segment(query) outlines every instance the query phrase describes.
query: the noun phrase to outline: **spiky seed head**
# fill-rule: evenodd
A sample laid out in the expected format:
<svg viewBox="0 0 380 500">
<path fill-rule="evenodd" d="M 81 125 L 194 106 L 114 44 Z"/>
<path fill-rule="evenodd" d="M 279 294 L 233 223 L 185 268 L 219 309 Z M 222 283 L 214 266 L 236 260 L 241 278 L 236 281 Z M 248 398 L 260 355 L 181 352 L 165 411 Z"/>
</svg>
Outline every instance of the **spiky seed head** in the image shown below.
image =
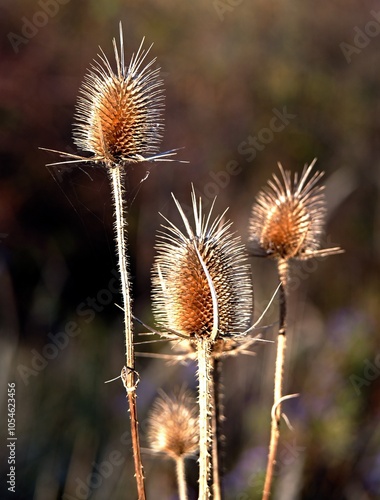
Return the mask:
<svg viewBox="0 0 380 500">
<path fill-rule="evenodd" d="M 161 390 L 161 396 L 156 399 L 154 403 L 149 417 L 148 438 L 152 450 L 156 452 L 162 452 L 175 459 L 181 457 L 185 458 L 196 453 L 198 449 L 199 436 L 198 431 L 198 412 L 196 403 L 188 391 L 181 389 L 179 393 L 170 397 Z"/>
<path fill-rule="evenodd" d="M 252 288 L 250 268 L 247 262 L 246 253 L 240 239 L 230 231 L 231 222 L 223 222 L 224 213 L 210 223 L 212 207 L 207 217 L 202 214 L 202 203 L 199 199 L 199 207 L 193 190 L 192 198 L 195 226 L 195 230 L 192 229 L 179 203 L 174 199 L 180 212 L 186 230 L 183 234 L 175 225 L 168 221 L 165 232 L 161 232 L 156 248 L 157 254 L 153 269 L 153 309 L 157 323 L 164 329 L 172 330 L 186 337 L 207 336 L 215 340 L 217 336 L 225 336 L 242 333 L 250 323 L 252 312 Z"/>
<path fill-rule="evenodd" d="M 323 190 L 325 186 L 316 184 L 325 173 L 317 171 L 309 177 L 316 160 L 309 166 L 305 166 L 300 177 L 296 173 L 292 181 L 291 171 L 285 171 L 280 163 L 279 167 L 282 179 L 279 179 L 274 173 L 273 180 L 268 180 L 268 186 L 260 191 L 253 206 L 249 226 L 249 238 L 251 246 L 258 255 L 264 255 L 286 260 L 291 258 L 304 259 L 320 254 L 338 253 L 340 249 L 336 248 L 318 252 L 326 213 L 326 208 Z"/>
<path fill-rule="evenodd" d="M 157 154 L 163 131 L 163 119 L 161 115 L 163 110 L 163 95 L 162 82 L 159 77 L 159 69 L 152 69 L 155 59 L 145 64 L 145 59 L 150 49 L 146 50 L 142 49 L 143 41 L 136 54 L 132 58 L 127 68 L 124 63 L 124 52 L 122 31 L 120 26 L 120 54 L 114 39 L 113 41 L 116 63 L 116 73 L 102 50 L 98 60 L 95 60 L 82 85 L 76 108 L 74 128 L 74 140 L 79 149 L 93 153 L 92 160 L 110 166 L 136 162 L 153 157 Z"/>
</svg>

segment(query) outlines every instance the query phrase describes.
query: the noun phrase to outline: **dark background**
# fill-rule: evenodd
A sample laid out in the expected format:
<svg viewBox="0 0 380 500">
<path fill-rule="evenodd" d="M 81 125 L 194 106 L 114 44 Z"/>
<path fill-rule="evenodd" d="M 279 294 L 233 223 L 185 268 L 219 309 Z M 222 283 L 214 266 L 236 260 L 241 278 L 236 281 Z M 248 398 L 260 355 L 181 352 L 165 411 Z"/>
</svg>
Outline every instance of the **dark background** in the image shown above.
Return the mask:
<svg viewBox="0 0 380 500">
<path fill-rule="evenodd" d="M 119 296 L 107 292 L 116 265 L 112 229 L 112 207 L 106 172 L 90 166 L 68 169 L 46 168 L 57 156 L 37 149 L 41 147 L 75 152 L 71 136 L 75 103 L 82 79 L 101 45 L 113 65 L 112 38 L 118 35 L 119 20 L 123 25 L 127 61 L 145 36 L 162 71 L 166 89 L 165 134 L 161 150 L 181 147 L 178 157 L 191 163 L 165 163 L 135 166 L 128 171 L 129 239 L 135 314 L 151 325 L 150 272 L 154 255 L 155 234 L 162 222 L 158 212 L 180 223 L 170 193 L 189 206 L 191 181 L 206 204 L 217 194 L 215 214 L 227 208 L 235 229 L 246 241 L 248 217 L 256 194 L 277 169 L 277 161 L 296 172 L 315 157 L 325 176 L 328 215 L 325 244 L 343 246 L 345 254 L 292 267 L 295 279 L 291 295 L 285 392 L 301 394 L 283 405 L 294 431 L 284 428 L 279 453 L 274 499 L 332 499 L 363 500 L 380 498 L 380 312 L 379 301 L 380 227 L 379 166 L 380 96 L 379 73 L 380 27 L 370 11 L 380 12 L 379 2 L 338 0 L 327 2 L 297 1 L 128 1 L 115 0 L 51 2 L 49 14 L 39 15 L 45 2 L 0 0 L 0 201 L 1 457 L 1 487 L 6 488 L 6 421 L 7 383 L 16 382 L 17 462 L 15 499 L 51 500 L 61 498 L 136 499 L 129 442 L 127 404 L 121 382 L 103 383 L 119 374 L 124 362 L 124 346 Z M 260 499 L 269 438 L 275 346 L 259 344 L 256 357 L 242 356 L 224 362 L 226 452 L 224 489 L 226 499 Z M 141 381 L 137 392 L 143 445 L 146 449 L 146 418 L 158 387 L 169 391 L 185 382 L 195 390 L 194 365 L 167 365 L 163 359 L 137 358 Z M 144 451 L 148 499 L 176 499 L 173 463 Z M 277 286 L 274 262 L 252 259 L 256 318 Z M 257 136 L 284 107 L 295 116 L 253 159 L 241 146 L 250 135 Z M 25 18 L 41 24 L 32 37 L 17 45 L 12 34 L 21 36 Z M 188 462 L 190 497 L 196 496 L 196 460 Z M 160 342 L 135 348 L 145 352 L 170 352 L 170 346 Z M 341 43 L 354 44 L 354 36 L 360 47 L 345 57 Z M 225 176 L 230 161 L 238 162 L 237 175 Z M 277 320 L 276 304 L 264 319 L 267 324 Z M 52 338 L 61 338 L 61 349 L 52 347 Z M 275 326 L 264 333 L 264 337 L 275 338 Z M 367 29 L 371 36 L 364 39 L 357 29 Z M 57 334 L 71 329 L 72 336 Z"/>
</svg>

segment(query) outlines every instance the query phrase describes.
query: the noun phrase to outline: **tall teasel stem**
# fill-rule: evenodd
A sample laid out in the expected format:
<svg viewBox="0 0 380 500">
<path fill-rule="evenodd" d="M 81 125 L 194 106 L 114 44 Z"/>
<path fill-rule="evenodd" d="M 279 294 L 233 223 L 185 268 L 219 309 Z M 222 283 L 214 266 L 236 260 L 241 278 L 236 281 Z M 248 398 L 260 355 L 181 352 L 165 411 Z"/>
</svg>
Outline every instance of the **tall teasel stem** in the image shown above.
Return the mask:
<svg viewBox="0 0 380 500">
<path fill-rule="evenodd" d="M 206 500 L 210 495 L 209 485 L 210 475 L 210 446 L 212 441 L 211 436 L 212 432 L 211 417 L 212 413 L 211 400 L 211 346 L 212 342 L 208 337 L 199 336 L 196 340 L 196 346 L 198 362 L 198 379 L 199 383 L 198 387 L 199 411 L 199 500 Z"/>
<path fill-rule="evenodd" d="M 221 386 L 221 382 L 222 362 L 220 358 L 213 356 L 212 360 L 213 362 L 211 375 L 212 377 L 212 403 L 211 401 L 212 409 L 212 486 L 213 500 L 221 500 L 222 496 L 221 482 L 222 472 L 221 462 L 222 462 L 221 456 L 223 451 L 222 446 L 222 436 L 221 423 L 222 419 Z"/>
<path fill-rule="evenodd" d="M 177 482 L 178 486 L 179 500 L 188 500 L 186 481 L 185 470 L 185 460 L 183 456 L 179 456 L 176 460 L 176 470 Z"/>
<path fill-rule="evenodd" d="M 126 245 L 127 237 L 125 213 L 125 204 L 123 195 L 125 174 L 123 169 L 118 166 L 108 169 L 112 190 L 115 212 L 115 237 L 117 248 L 118 263 L 120 276 L 123 302 L 125 333 L 126 359 L 126 365 L 129 369 L 126 379 L 131 387 L 133 386 L 135 365 L 132 328 L 132 317 L 131 304 L 130 283 L 128 269 L 128 262 Z"/>
<path fill-rule="evenodd" d="M 127 393 L 129 404 L 132 443 L 135 473 L 138 495 L 139 500 L 145 500 L 144 478 L 140 447 L 136 399 L 136 383 L 135 360 L 133 341 L 130 283 L 128 269 L 128 261 L 126 247 L 126 233 L 125 204 L 123 194 L 123 188 L 124 170 L 118 166 L 108 169 L 112 190 L 115 212 L 115 236 L 117 248 L 118 264 L 120 276 L 124 315 L 125 339 L 126 366 L 122 373 L 122 377 Z"/>
<path fill-rule="evenodd" d="M 279 291 L 279 327 L 277 343 L 277 350 L 275 374 L 274 397 L 274 404 L 276 405 L 275 418 L 278 427 L 279 426 L 281 411 L 281 406 L 280 401 L 282 397 L 283 376 L 286 345 L 287 312 L 287 300 L 288 294 L 287 289 L 289 262 L 284 259 L 279 259 L 277 262 L 278 272 L 281 285 Z"/>
<path fill-rule="evenodd" d="M 263 500 L 268 500 L 270 493 L 276 459 L 278 445 L 280 434 L 281 402 L 283 386 L 284 365 L 285 361 L 286 341 L 286 333 L 287 297 L 287 287 L 288 261 L 280 258 L 277 262 L 279 275 L 281 284 L 279 291 L 279 328 L 277 340 L 277 348 L 274 381 L 274 404 L 272 409 L 271 428 L 271 432 L 267 467 L 263 492 Z"/>
<path fill-rule="evenodd" d="M 274 382 L 274 401 L 272 409 L 271 430 L 267 469 L 263 493 L 263 500 L 267 500 L 270 495 L 280 431 L 281 403 L 283 399 L 283 378 L 286 344 L 287 292 L 289 263 L 290 259 L 303 260 L 318 256 L 327 256 L 343 252 L 339 247 L 319 250 L 320 240 L 323 230 L 326 207 L 323 192 L 324 186 L 317 185 L 324 172 L 316 172 L 309 178 L 316 159 L 308 167 L 306 164 L 299 178 L 295 173 L 293 180 L 290 172 L 284 170 L 280 163 L 279 167 L 282 179 L 273 174 L 273 179 L 268 181 L 268 186 L 260 191 L 253 206 L 249 227 L 249 235 L 252 254 L 257 256 L 275 258 L 280 281 L 279 324 Z"/>
<path fill-rule="evenodd" d="M 110 178 L 113 194 L 116 218 L 115 227 L 125 318 L 126 366 L 122 372 L 122 378 L 128 394 L 135 470 L 139 499 L 145 499 L 144 482 L 140 452 L 136 403 L 136 379 L 133 344 L 131 304 L 126 247 L 126 228 L 123 198 L 123 175 L 128 166 L 145 161 L 170 161 L 174 151 L 159 153 L 159 147 L 164 127 L 162 113 L 164 106 L 163 90 L 158 68 L 154 69 L 155 59 L 146 61 L 150 48 L 144 50 L 142 41 L 138 50 L 132 57 L 128 65 L 125 64 L 123 35 L 121 23 L 119 24 L 120 48 L 113 38 L 116 71 L 115 72 L 102 49 L 85 77 L 79 93 L 76 109 L 73 135 L 75 143 L 81 151 L 86 152 L 86 156 L 50 150 L 59 153 L 65 160 L 50 165 L 65 163 L 99 164 L 105 167 Z"/>
</svg>

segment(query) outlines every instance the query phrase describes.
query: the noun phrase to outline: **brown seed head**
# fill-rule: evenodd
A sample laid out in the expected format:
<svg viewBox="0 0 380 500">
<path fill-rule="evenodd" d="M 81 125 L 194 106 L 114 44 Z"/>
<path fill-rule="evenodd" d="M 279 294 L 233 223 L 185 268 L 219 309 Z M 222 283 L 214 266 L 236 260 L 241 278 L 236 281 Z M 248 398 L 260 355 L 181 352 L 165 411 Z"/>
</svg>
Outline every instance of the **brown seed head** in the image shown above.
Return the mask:
<svg viewBox="0 0 380 500">
<path fill-rule="evenodd" d="M 324 185 L 317 185 L 324 172 L 316 172 L 308 179 L 316 160 L 309 166 L 305 166 L 299 179 L 296 173 L 292 182 L 291 171 L 285 171 L 280 163 L 279 165 L 282 181 L 274 174 L 272 180 L 268 181 L 268 186 L 259 193 L 253 207 L 249 227 L 249 236 L 250 242 L 256 254 L 271 256 L 278 259 L 305 259 L 320 254 L 338 253 L 339 249 L 335 248 L 322 251 L 318 251 L 326 213 L 325 199 L 323 193 Z"/>
<path fill-rule="evenodd" d="M 147 159 L 154 159 L 157 154 L 163 131 L 163 120 L 161 116 L 163 109 L 163 97 L 162 82 L 159 77 L 159 69 L 152 69 L 155 59 L 143 66 L 144 61 L 150 49 L 146 50 L 142 49 L 142 42 L 138 51 L 132 58 L 128 67 L 125 66 L 122 31 L 120 26 L 120 55 L 114 39 L 113 41 L 116 63 L 116 74 L 102 50 L 98 60 L 95 60 L 81 87 L 76 109 L 74 129 L 74 141 L 81 150 L 90 152 L 94 155 L 90 160 L 103 163 L 107 166 L 137 162 Z"/>
<path fill-rule="evenodd" d="M 172 161 L 171 157 L 176 154 L 176 150 L 159 153 L 159 147 L 163 134 L 164 124 L 162 113 L 164 108 L 163 83 L 159 76 L 159 68 L 152 69 L 156 59 L 144 64 L 151 47 L 143 49 L 143 40 L 136 54 L 132 56 L 129 66 L 125 66 L 122 27 L 120 23 L 120 53 L 114 38 L 113 43 L 116 62 L 116 73 L 112 68 L 102 49 L 98 60 L 94 60 L 91 69 L 85 77 L 80 92 L 76 108 L 73 136 L 75 144 L 83 151 L 92 153 L 92 156 L 85 156 L 44 148 L 40 149 L 60 154 L 66 160 L 48 164 L 49 166 L 54 165 L 84 163 L 100 163 L 109 168 L 145 161 Z"/>
<path fill-rule="evenodd" d="M 231 222 L 223 222 L 223 214 L 210 224 L 211 209 L 206 219 L 202 213 L 201 199 L 198 207 L 194 192 L 192 197 L 195 225 L 195 231 L 192 230 L 188 221 L 179 204 L 174 198 L 186 228 L 186 234 L 182 233 L 178 228 L 168 221 L 167 231 L 160 234 L 157 246 L 158 253 L 153 270 L 153 308 L 157 321 L 163 328 L 173 330 L 183 336 L 189 337 L 205 335 L 215 340 L 219 336 L 241 333 L 248 327 L 252 313 L 252 289 L 250 269 L 246 261 L 246 254 L 240 239 L 230 232 Z"/>
<path fill-rule="evenodd" d="M 149 419 L 148 438 L 151 448 L 156 452 L 162 452 L 175 459 L 192 455 L 196 453 L 198 449 L 198 417 L 197 406 L 188 391 L 182 389 L 178 395 L 169 396 L 162 392 L 160 397 L 155 400 Z"/>
</svg>

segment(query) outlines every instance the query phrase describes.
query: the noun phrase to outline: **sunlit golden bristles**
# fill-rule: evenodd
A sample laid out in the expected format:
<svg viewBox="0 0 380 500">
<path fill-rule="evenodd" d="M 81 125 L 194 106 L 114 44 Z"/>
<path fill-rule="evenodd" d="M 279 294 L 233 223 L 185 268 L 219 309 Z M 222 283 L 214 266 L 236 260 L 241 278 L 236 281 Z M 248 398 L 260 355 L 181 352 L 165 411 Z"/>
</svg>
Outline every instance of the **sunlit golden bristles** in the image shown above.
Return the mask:
<svg viewBox="0 0 380 500">
<path fill-rule="evenodd" d="M 174 395 L 170 397 L 161 390 L 161 397 L 158 397 L 154 403 L 149 419 L 148 436 L 148 440 L 153 451 L 165 453 L 172 458 L 186 457 L 195 454 L 198 450 L 198 410 L 195 401 L 188 392 L 182 389 L 178 395 Z"/>
<path fill-rule="evenodd" d="M 151 69 L 155 60 L 148 63 L 145 67 L 141 67 L 149 51 L 143 50 L 141 45 L 137 53 L 132 59 L 128 67 L 124 66 L 124 51 L 122 33 L 120 29 L 120 55 L 114 39 L 114 48 L 117 70 L 115 74 L 103 51 L 99 57 L 100 61 L 95 61 L 85 79 L 81 89 L 76 109 L 74 131 L 74 141 L 81 150 L 93 153 L 93 160 L 101 162 L 108 166 L 141 161 L 157 154 L 163 131 L 163 121 L 161 114 L 163 107 L 163 91 L 158 69 Z"/>
<path fill-rule="evenodd" d="M 183 233 L 169 221 L 165 231 L 160 234 L 157 246 L 158 251 L 153 270 L 153 308 L 157 322 L 165 329 L 172 330 L 185 337 L 206 336 L 216 340 L 216 336 L 226 336 L 241 333 L 249 326 L 252 314 L 252 289 L 250 269 L 246 261 L 246 254 L 240 239 L 230 232 L 231 223 L 222 221 L 224 214 L 210 223 L 211 210 L 206 218 L 202 213 L 201 199 L 198 205 L 193 191 L 192 196 L 195 226 L 195 231 L 192 230 L 188 221 L 179 204 L 174 198 L 187 231 Z"/>
<path fill-rule="evenodd" d="M 116 65 L 115 73 L 102 49 L 85 78 L 80 90 L 76 108 L 73 134 L 74 142 L 80 150 L 92 154 L 84 156 L 45 148 L 41 149 L 59 154 L 65 160 L 48 164 L 52 165 L 90 163 L 100 164 L 108 168 L 122 167 L 128 164 L 146 161 L 174 161 L 171 157 L 176 155 L 176 150 L 158 152 L 164 129 L 163 111 L 164 107 L 163 83 L 159 74 L 159 68 L 153 69 L 156 58 L 145 64 L 145 60 L 151 48 L 143 49 L 144 38 L 137 52 L 126 67 L 124 60 L 124 49 L 122 27 L 120 22 L 120 50 L 114 38 L 113 43 Z"/>
<path fill-rule="evenodd" d="M 254 253 L 273 257 L 279 259 L 305 259 L 317 255 L 325 255 L 341 252 L 338 248 L 318 250 L 323 229 L 326 212 L 325 198 L 323 193 L 324 185 L 316 185 L 324 173 L 317 171 L 308 179 L 316 160 L 309 166 L 305 166 L 299 179 L 296 173 L 292 182 L 291 171 L 285 171 L 280 163 L 279 165 L 282 181 L 274 174 L 272 180 L 268 181 L 268 186 L 259 193 L 253 207 L 249 227 L 249 240 Z"/>
</svg>

